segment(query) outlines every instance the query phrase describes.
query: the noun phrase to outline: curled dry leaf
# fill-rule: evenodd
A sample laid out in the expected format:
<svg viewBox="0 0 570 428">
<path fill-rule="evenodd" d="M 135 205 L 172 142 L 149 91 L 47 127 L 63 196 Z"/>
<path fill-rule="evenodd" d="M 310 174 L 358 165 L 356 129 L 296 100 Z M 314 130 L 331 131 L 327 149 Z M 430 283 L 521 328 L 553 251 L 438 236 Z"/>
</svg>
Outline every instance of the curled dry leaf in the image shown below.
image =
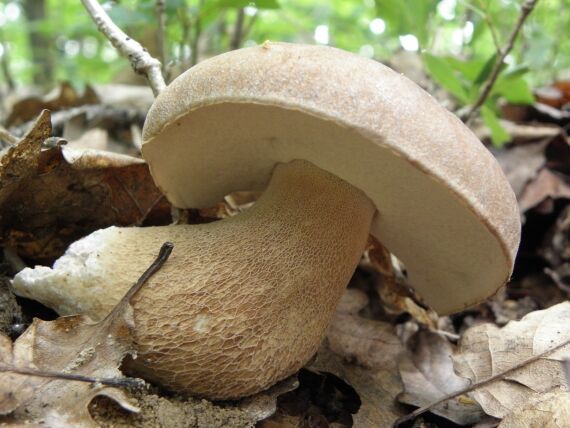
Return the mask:
<svg viewBox="0 0 570 428">
<path fill-rule="evenodd" d="M 332 351 L 325 343 L 318 352 L 316 360 L 308 369 L 332 373 L 342 379 L 355 390 L 361 401 L 361 406 L 353 417 L 354 427 L 365 428 L 390 427 L 394 420 L 403 415 L 402 411 L 396 404 L 396 397 L 402 389 L 400 378 L 395 370 L 377 370 L 367 369 L 359 365 L 348 362 Z"/>
<path fill-rule="evenodd" d="M 419 297 L 413 293 L 413 289 L 405 284 L 404 274 L 402 272 L 403 266 L 382 244 L 370 235 L 366 253 L 365 264 L 369 264 L 373 269 L 377 271 L 380 275 L 377 285 L 377 290 L 386 310 L 394 314 L 409 313 L 417 322 L 436 328 L 437 323 L 437 315 L 433 310 L 425 309 L 416 302 L 420 301 Z"/>
<path fill-rule="evenodd" d="M 453 368 L 452 356 L 454 349 L 447 339 L 438 334 L 423 330 L 415 334 L 408 343 L 410 350 L 399 361 L 399 370 L 405 390 L 398 398 L 400 402 L 420 407 L 427 405 L 443 397 L 468 386 L 469 381 L 456 375 Z M 467 394 L 454 398 L 431 409 L 432 412 L 461 425 L 473 424 L 480 421 L 485 415 L 478 403 Z"/>
<path fill-rule="evenodd" d="M 361 400 L 361 407 L 353 417 L 355 426 L 363 428 L 385 426 L 389 425 L 402 414 L 395 404 L 395 398 L 402 388 L 396 368 L 397 357 L 404 349 L 390 324 L 361 317 L 357 314 L 368 302 L 367 296 L 359 290 L 347 289 L 341 300 L 327 336 L 327 344 L 323 345 L 319 351 L 316 360 L 309 368 L 320 371 L 330 372 L 344 380 L 355 389 Z"/>
<path fill-rule="evenodd" d="M 502 373 L 507 372 L 497 380 L 484 384 L 472 392 L 473 396 L 487 414 L 499 418 L 505 417 L 531 400 L 536 400 L 545 393 L 568 390 L 563 367 L 560 361 L 570 357 L 570 302 L 564 302 L 545 310 L 532 312 L 517 322 L 511 322 L 501 329 L 493 324 L 480 325 L 466 330 L 461 340 L 458 352 L 453 358 L 456 372 L 460 375 L 469 379 L 474 383 L 485 380 Z"/>
<path fill-rule="evenodd" d="M 543 167 L 546 161 L 545 150 L 547 143 L 543 142 L 536 144 L 527 144 L 515 146 L 508 150 L 503 149 L 495 151 L 495 156 L 518 198 L 524 190 L 528 183 L 535 179 L 539 170 Z"/>
<path fill-rule="evenodd" d="M 536 427 L 547 428 L 563 428 L 567 427 L 570 421 L 570 393 L 557 391 L 544 394 L 536 397 L 520 408 L 506 416 L 500 424 L 498 428 L 532 428 Z"/>
<path fill-rule="evenodd" d="M 99 98 L 96 92 L 88 85 L 83 94 L 79 94 L 69 82 L 63 82 L 59 88 L 53 93 L 49 93 L 43 97 L 28 97 L 17 102 L 12 106 L 12 110 L 6 121 L 7 125 L 11 127 L 31 120 L 43 110 L 57 111 L 66 108 L 78 106 L 86 104 L 95 104 L 99 103 Z"/>
<path fill-rule="evenodd" d="M 133 325 L 132 309 L 126 300 L 118 305 L 109 317 L 99 323 L 93 323 L 89 318 L 82 316 L 63 317 L 49 322 L 35 319 L 31 326 L 13 343 L 5 335 L 0 335 L 0 370 L 31 370 L 43 372 L 55 372 L 99 378 L 120 378 L 122 375 L 118 368 L 126 354 L 133 351 L 131 333 Z M 0 422 L 18 423 L 22 422 L 37 422 L 49 427 L 73 426 L 78 427 L 92 427 L 97 426 L 91 419 L 87 407 L 95 396 L 104 395 L 116 401 L 127 410 L 137 411 L 136 407 L 129 401 L 123 391 L 97 383 L 82 382 L 17 373 L 13 371 L 2 371 L 0 375 L 0 415 L 4 415 Z"/>
<path fill-rule="evenodd" d="M 538 174 L 535 180 L 528 184 L 522 193 L 519 198 L 519 206 L 522 213 L 534 208 L 538 210 L 542 213 L 550 213 L 553 209 L 552 201 L 559 198 L 570 199 L 570 185 L 562 175 L 554 173 L 548 169 L 544 168 Z"/>
<path fill-rule="evenodd" d="M 13 247 L 20 256 L 48 263 L 62 254 L 69 244 L 95 230 L 113 225 L 165 224 L 170 222 L 170 206 L 152 180 L 146 164 L 142 160 L 109 152 L 91 151 L 76 151 L 65 149 L 60 146 L 44 148 L 44 143 L 51 133 L 49 112 L 43 111 L 31 130 L 19 143 L 7 149 L 0 161 L 0 238 L 3 244 Z"/>
</svg>

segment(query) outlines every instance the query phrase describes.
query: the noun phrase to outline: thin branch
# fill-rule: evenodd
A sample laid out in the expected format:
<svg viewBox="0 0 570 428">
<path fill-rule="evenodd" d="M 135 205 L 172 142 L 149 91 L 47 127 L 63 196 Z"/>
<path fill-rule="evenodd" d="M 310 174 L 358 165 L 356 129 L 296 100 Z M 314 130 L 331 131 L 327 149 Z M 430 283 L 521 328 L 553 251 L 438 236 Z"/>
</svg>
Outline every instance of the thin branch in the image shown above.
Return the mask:
<svg viewBox="0 0 570 428">
<path fill-rule="evenodd" d="M 110 18 L 106 12 L 96 0 L 81 0 L 85 8 L 99 29 L 119 52 L 130 60 L 131 65 L 135 72 L 146 76 L 155 96 L 157 96 L 166 86 L 161 70 L 161 63 L 149 54 L 147 50 L 135 40 L 126 35 Z"/>
<path fill-rule="evenodd" d="M 467 123 L 471 120 L 474 115 L 484 103 L 489 95 L 500 73 L 503 64 L 506 57 L 512 49 L 519 33 L 523 25 L 527 18 L 533 10 L 538 0 L 526 0 L 522 5 L 520 14 L 516 24 L 507 42 L 506 46 L 499 50 L 493 69 L 488 79 L 485 83 L 477 100 L 464 116 L 463 121 Z"/>
<path fill-rule="evenodd" d="M 165 0 L 156 0 L 156 9 L 155 7 L 158 23 L 157 34 L 156 34 L 159 57 L 162 64 L 162 70 L 164 74 L 167 62 L 166 53 L 166 40 L 165 36 L 166 32 L 166 17 Z"/>
<path fill-rule="evenodd" d="M 135 284 L 131 287 L 127 293 L 121 300 L 129 302 L 131 299 L 156 272 L 165 264 L 169 257 L 174 247 L 174 245 L 170 242 L 165 242 L 161 247 L 159 253 L 157 257 L 149 267 L 141 276 Z"/>
<path fill-rule="evenodd" d="M 0 365 L 0 372 L 10 372 L 25 375 L 40 377 L 92 383 L 99 383 L 105 385 L 120 387 L 138 387 L 145 384 L 142 379 L 123 377 L 125 378 L 100 378 L 68 373 L 50 371 L 46 371 L 28 368 L 23 368 Z"/>
<path fill-rule="evenodd" d="M 239 8 L 237 11 L 236 21 L 234 26 L 234 30 L 230 44 L 230 50 L 234 50 L 239 49 L 241 45 L 244 32 L 244 25 L 245 13 L 244 8 Z"/>
<path fill-rule="evenodd" d="M 478 2 L 482 10 L 482 16 L 488 27 L 491 34 L 492 39 L 496 49 L 500 51 L 500 44 L 495 25 L 493 23 L 490 17 L 489 12 L 488 4 L 484 4 L 482 0 L 479 0 Z"/>
<path fill-rule="evenodd" d="M 19 142 L 19 138 L 14 135 L 11 133 L 6 129 L 0 125 L 0 140 L 1 140 L 10 145 L 13 145 Z"/>
<path fill-rule="evenodd" d="M 503 378 L 508 374 L 540 359 L 570 344 L 570 338 L 553 347 L 539 354 L 533 356 L 519 363 L 508 369 L 481 381 L 476 382 L 465 388 L 447 395 L 425 406 L 419 408 L 394 422 L 393 428 L 396 428 L 400 426 L 404 423 L 408 422 L 439 405 L 449 400 L 465 394 L 494 381 Z"/>
</svg>

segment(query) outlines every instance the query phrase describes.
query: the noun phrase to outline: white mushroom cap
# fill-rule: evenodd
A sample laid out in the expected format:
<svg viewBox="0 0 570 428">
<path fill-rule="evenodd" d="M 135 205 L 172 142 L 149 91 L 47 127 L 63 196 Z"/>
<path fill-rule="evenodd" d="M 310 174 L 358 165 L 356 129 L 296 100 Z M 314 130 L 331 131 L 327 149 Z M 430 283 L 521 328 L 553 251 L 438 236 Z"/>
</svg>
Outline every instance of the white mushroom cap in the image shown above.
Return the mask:
<svg viewBox="0 0 570 428">
<path fill-rule="evenodd" d="M 515 197 L 497 162 L 465 125 L 411 81 L 379 63 L 334 48 L 276 43 L 266 43 L 260 46 L 230 52 L 200 63 L 179 77 L 160 94 L 150 111 L 143 132 L 143 152 L 156 182 L 174 205 L 185 209 L 209 206 L 235 190 L 264 190 L 276 163 L 304 159 L 361 189 L 375 204 L 378 211 L 370 232 L 406 265 L 410 282 L 427 303 L 440 313 L 455 311 L 488 298 L 509 279 L 520 237 L 520 221 Z"/>
</svg>

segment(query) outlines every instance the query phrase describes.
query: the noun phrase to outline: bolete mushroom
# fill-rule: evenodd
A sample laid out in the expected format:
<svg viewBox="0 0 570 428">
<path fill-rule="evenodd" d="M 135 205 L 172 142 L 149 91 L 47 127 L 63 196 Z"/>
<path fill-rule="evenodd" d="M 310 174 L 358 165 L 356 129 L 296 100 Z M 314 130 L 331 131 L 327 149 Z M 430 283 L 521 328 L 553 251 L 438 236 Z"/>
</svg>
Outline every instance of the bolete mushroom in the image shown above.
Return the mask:
<svg viewBox="0 0 570 428">
<path fill-rule="evenodd" d="M 234 51 L 206 60 L 178 77 L 157 98 L 145 122 L 143 154 L 159 187 L 177 208 L 209 207 L 226 195 L 237 190 L 266 190 L 253 207 L 234 217 L 210 224 L 140 228 L 107 228 L 74 243 L 52 269 L 41 267 L 23 270 L 12 283 L 18 294 L 39 300 L 62 314 L 86 313 L 97 319 L 105 315 L 149 264 L 163 241 L 171 240 L 176 246 L 170 259 L 133 300 L 138 355 L 133 368 L 147 378 L 179 392 L 219 399 L 238 398 L 261 390 L 299 370 L 316 351 L 325 334 L 336 305 L 358 263 L 370 232 L 406 265 L 410 282 L 427 303 L 441 313 L 456 311 L 486 299 L 509 279 L 519 239 L 520 223 L 515 197 L 497 162 L 466 126 L 414 83 L 377 62 L 330 47 L 267 43 L 261 46 Z"/>
</svg>

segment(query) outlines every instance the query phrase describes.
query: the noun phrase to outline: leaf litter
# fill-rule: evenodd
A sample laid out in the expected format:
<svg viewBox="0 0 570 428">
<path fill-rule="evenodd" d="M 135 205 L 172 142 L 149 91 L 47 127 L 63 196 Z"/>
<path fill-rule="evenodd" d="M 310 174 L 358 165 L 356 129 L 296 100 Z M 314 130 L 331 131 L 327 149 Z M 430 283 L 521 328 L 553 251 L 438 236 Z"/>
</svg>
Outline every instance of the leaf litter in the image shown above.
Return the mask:
<svg viewBox="0 0 570 428">
<path fill-rule="evenodd" d="M 503 419 L 500 426 L 515 427 L 530 423 L 563 428 L 566 416 L 567 382 L 557 353 L 530 361 L 539 352 L 530 345 L 543 341 L 547 332 L 564 323 L 550 313 L 532 312 L 526 317 L 542 317 L 532 340 L 509 325 L 501 329 L 487 325 L 485 332 L 494 341 L 469 340 L 481 323 L 502 324 L 525 313 L 566 299 L 567 263 L 567 217 L 570 147 L 568 137 L 558 126 L 568 119 L 553 106 L 536 105 L 519 112 L 519 120 L 543 120 L 546 125 L 521 122 L 509 127 L 513 136 L 512 144 L 495 152 L 516 192 L 526 221 L 518 269 L 505 292 L 498 298 L 454 316 L 438 318 L 405 286 L 405 269 L 396 264 L 392 255 L 372 244 L 338 310 L 326 340 L 316 358 L 299 376 L 299 388 L 293 378 L 278 392 L 252 398 L 246 412 L 240 403 L 211 403 L 205 400 L 169 396 L 154 387 L 124 391 L 112 386 L 33 377 L 37 383 L 90 386 L 94 399 L 84 392 L 76 409 L 48 404 L 55 418 L 71 417 L 105 426 L 251 426 L 264 419 L 259 425 L 268 428 L 288 426 L 349 426 L 366 427 L 389 426 L 406 412 L 396 398 L 413 405 L 424 406 L 445 394 L 461 391 L 467 383 L 485 381 L 485 374 L 495 373 L 497 379 L 451 399 L 454 404 L 434 407 L 432 412 L 456 422 L 483 425 L 486 417 L 479 409 Z M 91 149 L 95 147 L 123 151 L 109 142 L 112 130 L 101 124 L 113 117 L 94 104 L 61 105 L 56 125 L 70 141 L 67 145 L 52 134 L 48 113 L 43 112 L 22 141 L 5 149 L 0 160 L 0 229 L 3 246 L 28 261 L 47 263 L 59 256 L 70 242 L 92 231 L 111 225 L 166 224 L 170 222 L 170 206 L 164 201 L 156 204 L 157 192 L 142 160 Z M 59 320 L 48 322 L 36 320 L 15 343 L 1 335 L 2 359 L 29 361 L 34 352 L 24 351 L 44 336 L 54 343 Z M 97 361 L 94 343 L 85 338 L 65 366 L 46 364 L 45 371 L 88 370 Z M 237 210 L 224 205 L 187 216 L 192 222 L 209 221 Z M 468 364 L 473 373 L 462 373 L 456 361 L 467 356 L 502 362 L 487 368 L 481 362 Z M 9 409 L 19 400 L 41 403 L 41 397 L 26 398 L 26 386 L 1 401 Z M 444 426 L 443 420 L 422 415 L 416 423 Z M 117 402 L 96 391 L 120 391 Z M 140 413 L 122 410 L 120 403 L 132 407 L 135 397 Z M 113 363 L 109 372 L 109 376 L 121 379 L 119 366 Z M 553 379 L 550 383 L 539 383 L 535 371 Z M 16 120 L 27 128 L 32 116 Z M 126 129 L 134 136 L 140 131 L 126 123 Z M 83 323 L 77 322 L 69 332 L 81 331 Z M 520 331 L 530 329 L 525 316 Z M 31 376 L 2 373 L 15 379 Z M 3 321 L 3 331 L 9 333 L 8 319 Z M 93 216 L 85 207 L 101 209 Z M 500 395 L 514 387 L 517 393 Z M 510 353 L 514 359 L 497 359 Z M 95 421 L 87 413 L 87 403 Z"/>
</svg>

